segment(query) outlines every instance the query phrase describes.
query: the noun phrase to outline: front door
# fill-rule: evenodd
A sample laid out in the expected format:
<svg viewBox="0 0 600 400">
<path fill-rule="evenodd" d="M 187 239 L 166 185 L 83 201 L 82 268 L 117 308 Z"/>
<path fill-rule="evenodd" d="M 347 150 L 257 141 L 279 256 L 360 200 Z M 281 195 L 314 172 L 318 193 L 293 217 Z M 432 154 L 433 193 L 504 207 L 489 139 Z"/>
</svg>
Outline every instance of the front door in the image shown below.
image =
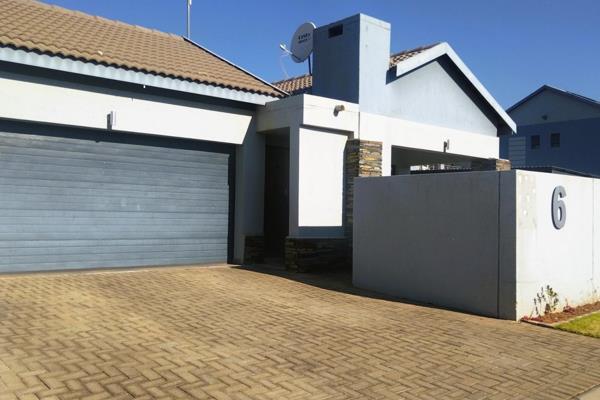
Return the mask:
<svg viewBox="0 0 600 400">
<path fill-rule="evenodd" d="M 289 148 L 267 145 L 265 156 L 265 171 L 264 222 L 265 256 L 272 258 L 284 258 L 285 238 L 288 236 L 289 226 L 288 216 L 289 212 Z"/>
</svg>

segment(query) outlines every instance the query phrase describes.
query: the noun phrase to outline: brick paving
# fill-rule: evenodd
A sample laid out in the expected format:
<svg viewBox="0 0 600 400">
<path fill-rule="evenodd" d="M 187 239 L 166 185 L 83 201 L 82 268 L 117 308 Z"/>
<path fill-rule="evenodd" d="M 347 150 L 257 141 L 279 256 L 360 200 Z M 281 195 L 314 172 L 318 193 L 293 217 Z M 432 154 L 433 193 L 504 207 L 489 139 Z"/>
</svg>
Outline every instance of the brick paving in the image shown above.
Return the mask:
<svg viewBox="0 0 600 400">
<path fill-rule="evenodd" d="M 600 383 L 600 340 L 513 322 L 496 320 L 378 298 L 350 288 L 347 281 L 282 273 L 265 273 L 229 267 L 201 268 L 185 267 L 142 270 L 0 276 L 0 399 L 128 399 L 132 398 L 307 399 L 568 399 Z"/>
</svg>

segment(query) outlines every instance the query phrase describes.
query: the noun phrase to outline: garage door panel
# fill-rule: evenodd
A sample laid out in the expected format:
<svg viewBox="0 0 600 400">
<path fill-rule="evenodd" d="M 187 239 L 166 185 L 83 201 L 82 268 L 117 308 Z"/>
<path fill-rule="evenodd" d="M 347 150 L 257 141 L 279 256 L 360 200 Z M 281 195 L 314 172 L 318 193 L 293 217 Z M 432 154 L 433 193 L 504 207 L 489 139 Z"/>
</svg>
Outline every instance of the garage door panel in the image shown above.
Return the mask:
<svg viewBox="0 0 600 400">
<path fill-rule="evenodd" d="M 56 174 L 46 170 L 35 171 L 24 169 L 17 169 L 5 167 L 0 173 L 0 177 L 14 177 L 24 179 L 49 180 L 80 181 L 94 183 L 114 183 L 127 184 L 132 183 L 132 177 L 137 184 L 165 186 L 183 186 L 197 184 L 209 188 L 222 188 L 226 180 L 209 176 L 189 178 L 184 179 L 176 176 L 164 177 L 161 179 L 152 177 L 142 173 L 138 176 L 132 176 L 129 174 L 106 174 L 99 171 L 94 171 L 90 174 L 83 174 L 77 171 L 64 171 Z"/>
<path fill-rule="evenodd" d="M 111 133 L 108 140 L 104 133 L 38 125 L 0 122 L 0 241 L 0 271 L 15 271 L 191 263 L 224 262 L 231 256 L 232 234 L 233 147 L 202 142 Z"/>
<path fill-rule="evenodd" d="M 79 261 L 85 263 L 92 261 L 104 263 L 108 261 L 121 260 L 126 263 L 130 260 L 136 260 L 142 258 L 162 257 L 191 258 L 214 254 L 215 250 L 227 250 L 224 248 L 213 248 L 201 250 L 199 249 L 188 250 L 159 248 L 160 249 L 146 250 L 142 256 L 138 249 L 134 249 L 130 252 L 114 252 L 110 249 L 105 249 L 104 253 L 96 251 L 92 253 L 81 253 L 69 254 L 61 253 L 42 255 L 11 256 L 0 262 L 0 265 L 23 264 L 33 264 L 46 263 L 59 264 L 63 262 L 75 262 Z"/>
<path fill-rule="evenodd" d="M 49 157 L 42 157 L 25 155 L 5 154 L 4 157 L 6 168 L 16 170 L 28 169 L 33 171 L 40 170 L 40 166 L 51 166 L 58 172 L 71 172 L 75 171 L 84 174 L 98 172 L 98 167 L 101 167 L 104 174 L 117 173 L 122 174 L 131 169 L 142 168 L 146 175 L 151 174 L 158 173 L 157 177 L 168 177 L 172 175 L 180 175 L 185 178 L 191 178 L 194 172 L 201 168 L 206 177 L 212 176 L 222 179 L 223 173 L 227 171 L 228 165 L 215 165 L 214 161 L 208 162 L 200 162 L 186 166 L 153 165 L 149 163 L 113 162 L 98 160 L 72 159 L 61 159 Z"/>
<path fill-rule="evenodd" d="M 145 196 L 150 194 L 163 195 L 181 195 L 185 198 L 196 195 L 201 196 L 205 196 L 212 193 L 220 198 L 228 193 L 228 189 L 223 187 L 223 185 L 201 185 L 200 187 L 190 186 L 177 186 L 165 184 L 161 185 L 156 184 L 152 186 L 132 183 L 128 184 L 111 183 L 94 181 L 94 182 L 66 180 L 53 180 L 33 179 L 28 182 L 24 179 L 17 178 L 12 177 L 0 177 L 0 186 L 7 186 L 2 190 L 13 191 L 18 190 L 23 193 L 38 189 L 42 190 L 49 189 L 57 193 L 62 193 L 64 189 L 82 190 L 80 191 L 93 190 L 104 190 L 107 192 L 143 194 Z"/>
<path fill-rule="evenodd" d="M 124 163 L 119 167 L 109 163 L 96 162 L 92 163 L 88 162 L 69 165 L 63 165 L 39 162 L 40 163 L 11 162 L 8 156 L 4 156 L 4 169 L 11 172 L 10 176 L 19 176 L 20 171 L 35 172 L 47 172 L 49 167 L 56 174 L 73 174 L 90 177 L 101 177 L 106 181 L 109 177 L 132 178 L 160 179 L 169 180 L 176 179 L 189 182 L 199 181 L 204 182 L 208 182 L 213 181 L 219 183 L 223 182 L 225 176 L 227 171 L 227 164 L 218 169 L 213 169 L 200 165 L 183 172 L 156 168 L 149 168 L 145 166 L 133 166 Z M 200 170 L 203 171 L 203 175 L 198 176 L 194 175 L 194 171 Z"/>
<path fill-rule="evenodd" d="M 221 158 L 223 145 L 198 141 L 196 148 L 191 149 L 188 143 L 179 144 L 171 140 L 170 148 L 164 148 L 165 138 L 150 136 L 139 137 L 142 139 L 133 139 L 139 142 L 144 142 L 144 148 L 140 148 L 139 144 L 127 143 L 132 136 L 121 133 L 102 133 L 80 130 L 67 132 L 63 127 L 42 127 L 37 134 L 26 127 L 18 127 L 14 124 L 9 129 L 22 131 L 18 133 L 12 133 L 4 130 L 1 146 L 6 146 L 28 152 L 37 150 L 49 152 L 56 151 L 59 159 L 61 154 L 67 158 L 78 158 L 78 154 L 84 157 L 95 157 L 99 160 L 102 156 L 119 157 L 125 156 L 132 161 L 138 160 L 143 163 L 148 163 L 148 156 L 161 162 L 166 161 L 175 163 L 190 162 L 198 162 L 198 155 L 202 156 L 204 160 L 212 160 Z M 27 134 L 28 138 L 24 138 L 23 134 Z M 118 144 L 117 148 L 112 144 Z"/>
<path fill-rule="evenodd" d="M 90 202 L 80 201 L 73 201 L 49 202 L 42 205 L 35 204 L 30 201 L 26 202 L 20 201 L 8 200 L 0 201 L 0 208 L 20 210 L 24 209 L 37 210 L 42 208 L 48 210 L 85 210 L 92 211 L 96 210 L 103 211 L 113 211 L 118 207 L 117 212 L 136 212 L 140 211 L 147 212 L 178 212 L 215 214 L 213 213 L 227 214 L 228 203 L 222 202 L 218 204 L 183 205 L 177 205 L 166 203 L 160 204 L 150 201 L 146 203 L 138 202 L 121 202 L 111 198 L 110 201 L 103 202 L 98 199 L 90 199 Z M 40 196 L 39 200 L 43 201 L 46 199 Z"/>
<path fill-rule="evenodd" d="M 200 257 L 204 263 L 215 263 L 222 262 L 220 257 L 213 257 L 212 253 L 205 254 L 199 254 L 195 257 L 178 257 L 174 255 L 169 255 L 164 257 L 160 257 L 156 255 L 150 255 L 129 260 L 123 260 L 120 258 L 115 258 L 111 260 L 96 260 L 92 258 L 75 261 L 42 262 L 36 263 L 12 263 L 4 265 L 0 265 L 0 273 L 15 272 L 38 271 L 47 271 L 71 269 L 110 268 L 117 268 L 162 265 L 174 265 L 197 264 Z"/>
<path fill-rule="evenodd" d="M 228 204 L 227 200 L 195 199 L 178 199 L 176 205 L 174 198 L 167 202 L 163 199 L 145 198 L 122 196 L 104 196 L 64 194 L 58 195 L 46 195 L 11 193 L 10 198 L 5 201 L 0 200 L 0 207 L 10 204 L 16 203 L 21 208 L 31 208 L 45 207 L 49 203 L 61 203 L 66 206 L 79 208 L 78 205 L 95 208 L 105 208 L 115 209 L 115 211 L 122 211 L 130 209 L 141 210 L 159 209 L 165 211 L 189 210 L 191 211 L 198 210 L 198 207 L 211 207 L 211 209 L 220 210 L 226 213 L 228 209 Z"/>
<path fill-rule="evenodd" d="M 66 218 L 71 220 L 71 225 L 82 225 L 86 226 L 95 225 L 135 225 L 139 227 L 162 225 L 185 225 L 196 226 L 200 225 L 207 226 L 213 225 L 222 226 L 227 224 L 228 215 L 224 214 L 212 214 L 202 215 L 182 214 L 181 218 L 177 213 L 173 216 L 164 216 L 164 214 L 157 214 L 161 217 L 142 217 L 132 216 L 128 213 L 122 218 L 116 220 L 111 216 L 88 216 L 74 215 L 77 213 L 63 213 L 62 215 L 52 216 L 38 214 L 37 216 L 0 216 L 0 225 L 20 225 L 24 226 L 28 225 L 41 226 L 47 225 L 53 227 L 56 231 L 56 227 L 64 224 Z M 28 210 L 18 210 L 25 213 Z"/>
<path fill-rule="evenodd" d="M 209 237 L 192 239 L 179 237 L 179 238 L 138 239 L 108 239 L 104 240 L 99 244 L 97 240 L 84 239 L 86 240 L 75 239 L 64 242 L 59 240 L 22 240 L 17 243 L 13 241 L 0 241 L 0 250 L 5 249 L 16 249 L 27 248 L 31 249 L 40 248 L 56 248 L 58 249 L 70 247 L 87 247 L 91 249 L 98 247 L 113 247 L 117 251 L 122 246 L 129 246 L 133 247 L 146 246 L 167 246 L 172 247 L 178 245 L 187 245 L 195 247 L 200 247 L 206 244 L 222 244 L 222 238 Z"/>
<path fill-rule="evenodd" d="M 120 197 L 124 195 L 130 198 L 173 200 L 189 200 L 193 201 L 200 200 L 220 200 L 227 195 L 227 191 L 220 189 L 204 189 L 193 192 L 174 192 L 167 190 L 158 191 L 152 190 L 146 191 L 142 188 L 131 190 L 108 189 L 100 185 L 96 188 L 91 187 L 87 188 L 75 188 L 63 186 L 61 187 L 37 186 L 32 182 L 26 186 L 10 185 L 4 185 L 0 184 L 0 191 L 5 191 L 21 195 L 65 196 L 66 191 L 75 195 L 84 196 Z"/>
<path fill-rule="evenodd" d="M 112 161 L 142 164 L 151 164 L 148 160 L 149 156 L 156 160 L 158 165 L 165 166 L 177 166 L 184 167 L 199 163 L 208 163 L 221 158 L 222 154 L 215 154 L 208 151 L 188 151 L 180 149 L 165 149 L 158 147 L 151 147 L 140 151 L 136 146 L 131 150 L 126 150 L 100 146 L 96 148 L 92 145 L 80 145 L 78 140 L 72 140 L 55 143 L 47 141 L 38 141 L 34 139 L 42 136 L 31 135 L 31 139 L 25 140 L 21 139 L 7 140 L 6 137 L 0 145 L 0 151 L 4 151 L 10 148 L 12 154 L 23 155 L 40 156 L 58 159 L 87 160 L 104 160 L 108 154 Z M 202 153 L 202 160 L 198 160 L 198 153 Z"/>
<path fill-rule="evenodd" d="M 175 251 L 181 254 L 184 252 L 192 253 L 200 251 L 225 251 L 227 247 L 220 243 L 175 244 L 173 245 L 151 245 L 142 243 L 138 245 L 105 246 L 94 243 L 92 246 L 64 246 L 42 247 L 20 247 L 0 248 L 0 256 L 5 260 L 2 262 L 6 263 L 6 258 L 10 257 L 11 260 L 20 260 L 24 262 L 26 258 L 34 258 L 42 256 L 47 258 L 49 257 L 66 255 L 77 256 L 88 254 L 133 254 L 143 252 L 154 252 Z"/>
</svg>

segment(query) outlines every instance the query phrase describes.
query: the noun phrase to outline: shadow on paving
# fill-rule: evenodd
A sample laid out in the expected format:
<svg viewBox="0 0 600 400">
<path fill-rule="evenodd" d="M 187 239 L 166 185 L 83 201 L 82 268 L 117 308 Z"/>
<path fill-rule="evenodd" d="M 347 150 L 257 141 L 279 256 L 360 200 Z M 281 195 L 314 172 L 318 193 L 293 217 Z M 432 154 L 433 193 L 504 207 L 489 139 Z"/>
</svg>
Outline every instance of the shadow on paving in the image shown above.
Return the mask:
<svg viewBox="0 0 600 400">
<path fill-rule="evenodd" d="M 352 271 L 348 269 L 342 269 L 313 272 L 302 272 L 288 271 L 281 263 L 271 263 L 267 264 L 244 265 L 232 266 L 232 268 L 237 269 L 275 276 L 319 288 L 373 299 L 384 300 L 413 305 L 426 307 L 450 311 L 457 311 L 465 314 L 476 315 L 465 311 L 448 308 L 436 305 L 393 296 L 355 287 L 352 283 Z"/>
</svg>

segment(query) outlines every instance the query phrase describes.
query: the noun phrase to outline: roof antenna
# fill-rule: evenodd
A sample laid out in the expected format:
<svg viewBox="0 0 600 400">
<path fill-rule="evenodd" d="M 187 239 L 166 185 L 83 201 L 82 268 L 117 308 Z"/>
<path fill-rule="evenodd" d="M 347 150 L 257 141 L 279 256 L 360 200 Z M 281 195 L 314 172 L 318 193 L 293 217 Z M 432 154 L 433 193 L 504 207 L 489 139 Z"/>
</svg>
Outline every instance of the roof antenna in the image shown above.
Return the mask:
<svg viewBox="0 0 600 400">
<path fill-rule="evenodd" d="M 187 39 L 191 39 L 191 12 L 192 0 L 187 0 Z"/>
<path fill-rule="evenodd" d="M 279 58 L 279 63 L 282 70 L 286 79 L 289 79 L 289 75 L 285 67 L 283 62 L 283 58 L 286 57 L 290 56 L 292 53 L 287 48 L 285 44 L 280 44 L 280 48 L 283 52 Z"/>
</svg>

